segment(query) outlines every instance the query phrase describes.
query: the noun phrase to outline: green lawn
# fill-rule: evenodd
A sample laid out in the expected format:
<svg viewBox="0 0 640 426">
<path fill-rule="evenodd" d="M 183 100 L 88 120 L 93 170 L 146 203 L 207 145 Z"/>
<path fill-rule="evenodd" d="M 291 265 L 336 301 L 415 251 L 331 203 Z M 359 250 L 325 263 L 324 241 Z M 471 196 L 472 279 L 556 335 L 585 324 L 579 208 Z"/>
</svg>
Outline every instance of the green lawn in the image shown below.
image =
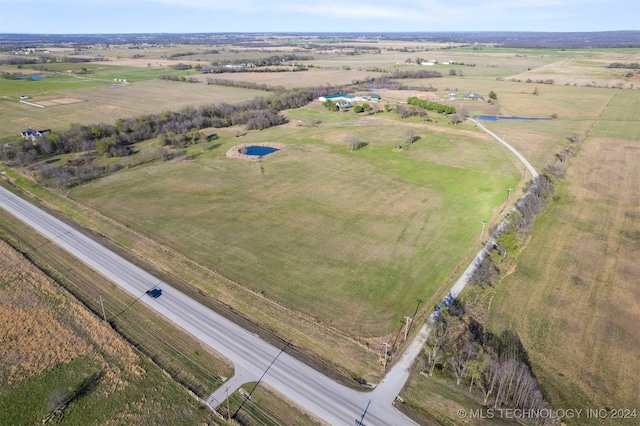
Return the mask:
<svg viewBox="0 0 640 426">
<path fill-rule="evenodd" d="M 354 335 L 377 336 L 395 332 L 397 319 L 414 311 L 416 298 L 431 298 L 477 239 L 481 221 L 489 219 L 504 201 L 507 188 L 517 185 L 520 173 L 506 153 L 491 142 L 468 135 L 428 131 L 425 127 L 415 129 L 421 139 L 405 152 L 394 152 L 395 142 L 403 140 L 407 128 L 402 125 L 357 125 L 317 128 L 277 128 L 249 134 L 240 140 L 223 132 L 219 148 L 206 152 L 194 147 L 195 160 L 153 164 L 124 171 L 73 190 L 70 195 L 217 270 L 233 280 Z M 260 164 L 229 159 L 223 154 L 234 144 L 255 141 L 275 141 L 287 144 L 287 149 L 264 159 Z M 346 133 L 355 133 L 370 145 L 356 152 L 349 152 L 341 141 Z"/>
</svg>

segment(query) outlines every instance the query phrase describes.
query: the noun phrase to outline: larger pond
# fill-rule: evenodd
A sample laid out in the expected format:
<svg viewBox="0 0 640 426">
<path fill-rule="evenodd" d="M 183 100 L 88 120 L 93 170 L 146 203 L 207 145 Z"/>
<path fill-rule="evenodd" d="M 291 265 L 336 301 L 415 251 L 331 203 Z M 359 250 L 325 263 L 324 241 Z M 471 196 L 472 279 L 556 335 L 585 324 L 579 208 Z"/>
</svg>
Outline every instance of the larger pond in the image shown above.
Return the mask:
<svg viewBox="0 0 640 426">
<path fill-rule="evenodd" d="M 244 155 L 261 157 L 270 154 L 279 150 L 279 149 L 271 147 L 265 146 L 248 146 L 238 150 L 239 153 Z"/>
<path fill-rule="evenodd" d="M 546 120 L 551 120 L 551 118 L 520 117 L 514 116 L 507 116 L 485 115 L 476 115 L 478 116 L 473 116 L 473 118 L 485 121 L 511 120 L 535 121 Z"/>
</svg>

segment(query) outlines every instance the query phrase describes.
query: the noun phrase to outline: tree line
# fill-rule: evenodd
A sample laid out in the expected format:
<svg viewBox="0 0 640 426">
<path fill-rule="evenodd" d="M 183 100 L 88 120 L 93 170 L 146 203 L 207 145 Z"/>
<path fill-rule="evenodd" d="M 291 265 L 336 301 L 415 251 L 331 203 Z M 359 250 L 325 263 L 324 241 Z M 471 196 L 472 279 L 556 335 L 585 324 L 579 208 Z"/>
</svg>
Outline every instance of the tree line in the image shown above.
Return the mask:
<svg viewBox="0 0 640 426">
<path fill-rule="evenodd" d="M 167 56 L 167 58 L 171 59 L 175 59 L 181 57 L 200 55 L 217 54 L 219 53 L 219 50 L 215 49 L 205 49 L 207 50 L 199 51 L 191 51 L 176 53 Z"/>
<path fill-rule="evenodd" d="M 208 85 L 216 85 L 230 87 L 242 88 L 258 90 L 278 92 L 282 92 L 286 91 L 285 86 L 271 86 L 264 83 L 249 82 L 243 81 L 239 81 L 227 79 L 215 78 L 207 77 L 206 81 Z"/>
<path fill-rule="evenodd" d="M 468 386 L 468 392 L 485 406 L 489 405 L 495 408 L 509 408 L 529 410 L 533 413 L 531 420 L 540 424 L 551 423 L 547 417 L 535 417 L 536 412 L 550 408 L 539 388 L 538 384 L 530 369 L 528 355 L 518 336 L 508 329 L 496 334 L 485 330 L 484 326 L 474 315 L 474 308 L 460 302 L 455 302 L 448 308 L 444 308 L 433 323 L 424 349 L 420 359 L 422 366 L 422 373 L 431 377 L 436 370 L 442 375 L 455 379 L 457 386 Z"/>
<path fill-rule="evenodd" d="M 396 69 L 390 73 L 389 76 L 394 79 L 417 79 L 432 78 L 436 78 L 443 77 L 441 73 L 437 71 L 423 69 L 417 70 L 402 70 Z"/>
<path fill-rule="evenodd" d="M 35 57 L 13 57 L 0 59 L 0 65 L 33 65 L 43 63 L 57 62 L 58 63 L 84 63 L 93 62 L 108 61 L 108 59 L 102 56 L 90 57 L 68 56 L 58 57 L 51 55 L 42 55 Z"/>
<path fill-rule="evenodd" d="M 609 68 L 613 68 L 632 69 L 640 69 L 640 63 L 634 63 L 636 62 L 628 63 L 624 63 L 614 62 L 609 65 Z"/>
<path fill-rule="evenodd" d="M 491 297 L 484 293 L 484 286 L 493 286 L 513 264 L 513 258 L 530 232 L 535 218 L 544 211 L 555 193 L 557 179 L 553 172 L 562 173 L 563 167 L 556 165 L 545 168 L 544 172 L 535 178 L 506 221 L 504 226 L 496 228 L 493 233 L 495 242 L 486 255 L 478 262 L 469 282 L 477 287 L 475 300 L 468 296 L 464 301 L 448 300 L 441 305 L 427 340 L 427 344 L 422 355 L 423 373 L 431 377 L 436 369 L 456 380 L 456 384 L 468 386 L 468 391 L 483 405 L 490 405 L 494 408 L 509 408 L 529 410 L 533 413 L 532 421 L 541 424 L 552 424 L 553 420 L 546 417 L 535 417 L 536 413 L 550 408 L 532 372 L 526 350 L 517 335 L 507 328 L 497 334 L 484 329 Z"/>
<path fill-rule="evenodd" d="M 432 110 L 438 112 L 438 113 L 451 114 L 455 113 L 456 111 L 455 107 L 438 103 L 431 101 L 419 99 L 418 97 L 411 97 L 406 100 L 408 104 L 420 107 L 426 110 Z"/>
<path fill-rule="evenodd" d="M 468 385 L 468 391 L 484 405 L 491 404 L 495 409 L 500 407 L 537 410 L 548 410 L 549 406 L 532 372 L 526 350 L 516 334 L 507 329 L 498 334 L 485 330 L 485 324 L 491 299 L 484 291 L 485 286 L 493 286 L 514 263 L 514 257 L 530 234 L 534 221 L 547 207 L 554 198 L 558 180 L 564 178 L 567 161 L 584 139 L 582 135 L 575 134 L 567 138 L 571 144 L 557 153 L 555 162 L 544 169 L 542 173 L 531 181 L 523 196 L 502 224 L 492 231 L 494 243 L 487 250 L 487 254 L 476 264 L 476 268 L 470 279 L 470 283 L 475 285 L 475 301 L 470 291 L 464 300 L 447 300 L 440 306 L 421 358 L 424 374 L 431 376 L 436 369 L 455 380 L 458 385 Z M 533 417 L 533 421 L 541 424 L 554 423 L 554 419 Z"/>
<path fill-rule="evenodd" d="M 297 65 L 293 67 L 264 68 L 250 67 L 243 66 L 239 67 L 215 66 L 207 68 L 201 68 L 200 71 L 206 74 L 239 73 L 237 72 L 244 73 L 248 72 L 255 73 L 262 73 L 285 72 L 295 72 L 308 71 L 308 67 Z"/>
<path fill-rule="evenodd" d="M 259 67 L 282 65 L 283 62 L 298 61 L 309 61 L 314 59 L 314 56 L 309 56 L 290 54 L 285 54 L 281 55 L 272 55 L 264 58 L 248 59 L 218 60 L 211 61 L 211 65 L 215 67 L 219 67 L 227 65 L 234 65 L 251 64 L 252 66 Z"/>
<path fill-rule="evenodd" d="M 180 76 L 166 75 L 161 75 L 157 78 L 163 80 L 174 81 L 192 83 L 199 83 L 199 80 L 193 77 Z"/>
</svg>

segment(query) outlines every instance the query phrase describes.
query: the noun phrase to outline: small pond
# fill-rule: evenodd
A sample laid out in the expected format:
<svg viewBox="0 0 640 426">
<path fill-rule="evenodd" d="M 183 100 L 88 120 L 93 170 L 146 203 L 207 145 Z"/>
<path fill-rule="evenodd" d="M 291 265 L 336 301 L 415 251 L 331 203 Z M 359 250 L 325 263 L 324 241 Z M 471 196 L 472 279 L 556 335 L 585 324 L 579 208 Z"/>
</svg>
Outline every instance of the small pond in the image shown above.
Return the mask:
<svg viewBox="0 0 640 426">
<path fill-rule="evenodd" d="M 473 116 L 473 118 L 485 121 L 511 120 L 537 121 L 544 120 L 551 120 L 551 118 L 542 118 L 526 117 L 506 116 L 484 115 L 476 115 L 478 116 Z"/>
<path fill-rule="evenodd" d="M 239 153 L 244 155 L 261 157 L 270 154 L 279 150 L 279 149 L 271 147 L 265 146 L 248 146 L 238 150 Z"/>
<path fill-rule="evenodd" d="M 22 75 L 14 77 L 19 80 L 32 80 L 37 81 L 42 80 L 46 77 L 38 75 L 37 75 Z"/>
</svg>

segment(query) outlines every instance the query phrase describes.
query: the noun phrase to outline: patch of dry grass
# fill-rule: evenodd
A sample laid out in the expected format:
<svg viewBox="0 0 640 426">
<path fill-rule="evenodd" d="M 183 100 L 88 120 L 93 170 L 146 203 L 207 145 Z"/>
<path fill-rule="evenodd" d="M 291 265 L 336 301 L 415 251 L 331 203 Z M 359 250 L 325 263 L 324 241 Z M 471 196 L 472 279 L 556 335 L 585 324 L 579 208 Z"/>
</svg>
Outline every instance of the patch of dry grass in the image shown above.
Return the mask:
<svg viewBox="0 0 640 426">
<path fill-rule="evenodd" d="M 65 420 L 66 424 L 80 424 L 88 422 L 121 424 L 124 419 L 130 424 L 153 423 L 171 418 L 182 421 L 214 422 L 212 413 L 198 409 L 199 404 L 184 391 L 179 388 L 156 367 L 141 357 L 123 339 L 4 241 L 0 241 L 0 357 L 0 381 L 4 384 L 0 393 L 0 424 L 34 424 L 49 416 L 51 411 L 66 400 L 68 405 L 61 413 L 53 416 L 54 421 Z M 79 391 L 85 383 L 92 383 L 83 391 Z M 155 389 L 147 395 L 146 389 Z"/>
<path fill-rule="evenodd" d="M 69 300 L 37 269 L 5 243 L 0 240 L 0 324 L 0 357 L 3 361 L 0 370 L 0 382 L 10 385 L 37 374 L 59 363 L 67 363 L 77 357 L 88 354 L 92 348 L 89 344 L 59 320 L 52 307 L 62 310 L 69 309 Z"/>
</svg>

